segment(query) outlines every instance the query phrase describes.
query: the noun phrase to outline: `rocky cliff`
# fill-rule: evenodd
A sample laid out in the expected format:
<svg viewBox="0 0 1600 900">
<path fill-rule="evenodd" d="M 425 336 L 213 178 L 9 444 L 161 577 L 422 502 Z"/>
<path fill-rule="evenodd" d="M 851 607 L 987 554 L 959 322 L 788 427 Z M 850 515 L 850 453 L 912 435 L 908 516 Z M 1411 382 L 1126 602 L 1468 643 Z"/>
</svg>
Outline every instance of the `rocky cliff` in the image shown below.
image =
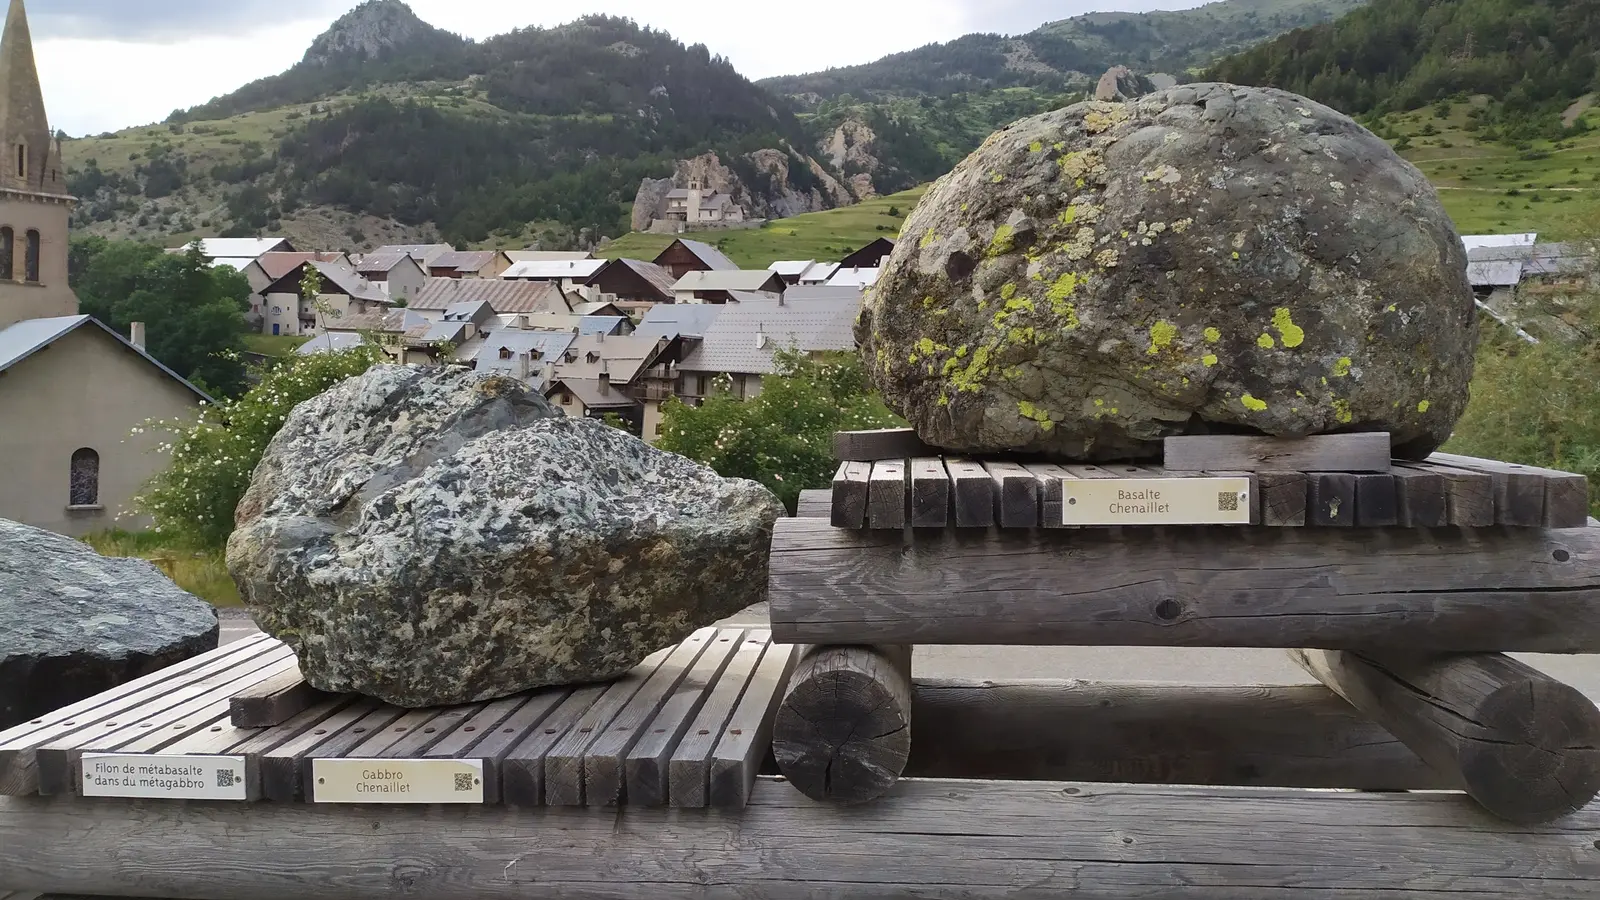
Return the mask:
<svg viewBox="0 0 1600 900">
<path fill-rule="evenodd" d="M 647 229 L 664 209 L 667 193 L 676 188 L 686 188 L 693 182 L 701 184 L 708 193 L 713 191 L 730 196 L 744 211 L 746 219 L 777 219 L 849 205 L 856 201 L 856 196 L 818 161 L 785 149 L 764 149 L 731 158 L 725 162 L 715 151 L 677 162 L 674 173 L 668 178 L 644 180 L 637 192 L 632 215 L 632 228 L 637 231 Z"/>
</svg>

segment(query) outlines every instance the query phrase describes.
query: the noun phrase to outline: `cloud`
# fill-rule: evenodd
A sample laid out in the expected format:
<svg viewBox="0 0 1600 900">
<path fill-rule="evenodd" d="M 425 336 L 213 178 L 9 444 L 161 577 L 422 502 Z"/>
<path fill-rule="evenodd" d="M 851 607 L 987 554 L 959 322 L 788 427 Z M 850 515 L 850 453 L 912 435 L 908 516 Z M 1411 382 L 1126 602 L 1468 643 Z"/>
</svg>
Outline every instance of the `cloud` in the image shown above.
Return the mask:
<svg viewBox="0 0 1600 900">
<path fill-rule="evenodd" d="M 49 0 L 35 3 L 29 10 L 30 27 L 36 40 L 61 39 L 85 39 L 140 43 L 168 43 L 198 36 L 226 35 L 289 21 L 314 18 L 329 22 L 351 5 L 350 0 Z"/>
</svg>

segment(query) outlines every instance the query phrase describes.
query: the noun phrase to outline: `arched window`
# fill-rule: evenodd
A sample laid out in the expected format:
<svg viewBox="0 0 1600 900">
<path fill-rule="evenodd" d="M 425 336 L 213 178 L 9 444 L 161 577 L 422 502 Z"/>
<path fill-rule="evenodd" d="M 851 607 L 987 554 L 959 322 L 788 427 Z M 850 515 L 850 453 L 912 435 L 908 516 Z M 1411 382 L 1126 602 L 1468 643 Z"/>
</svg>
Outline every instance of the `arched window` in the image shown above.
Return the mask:
<svg viewBox="0 0 1600 900">
<path fill-rule="evenodd" d="M 99 473 L 99 455 L 94 449 L 82 448 L 72 453 L 70 473 L 70 505 L 77 507 L 98 505 Z"/>
<path fill-rule="evenodd" d="M 38 283 L 40 279 L 40 251 L 41 237 L 39 231 L 29 229 L 26 234 L 25 277 L 25 281 L 31 283 Z"/>
<path fill-rule="evenodd" d="M 0 227 L 0 280 L 14 280 L 14 230 L 10 226 Z"/>
</svg>

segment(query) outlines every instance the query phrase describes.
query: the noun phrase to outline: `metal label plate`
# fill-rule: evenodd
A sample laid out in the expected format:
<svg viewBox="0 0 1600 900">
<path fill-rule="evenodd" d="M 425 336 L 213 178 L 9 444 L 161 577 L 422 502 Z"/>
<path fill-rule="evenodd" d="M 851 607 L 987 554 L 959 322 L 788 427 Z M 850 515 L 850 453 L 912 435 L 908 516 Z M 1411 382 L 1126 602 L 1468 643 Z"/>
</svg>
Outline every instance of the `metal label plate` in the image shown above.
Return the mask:
<svg viewBox="0 0 1600 900">
<path fill-rule="evenodd" d="M 483 760 L 358 759 L 313 759 L 310 797 L 317 803 L 407 804 L 482 804 L 484 800 Z"/>
<path fill-rule="evenodd" d="M 1240 477 L 1200 477 L 1192 478 L 1109 479 L 1067 479 L 1063 481 L 1063 525 L 1249 525 L 1251 502 L 1249 479 Z"/>
<path fill-rule="evenodd" d="M 212 755 L 159 755 L 94 753 L 83 753 L 81 760 L 81 795 L 87 797 L 139 798 L 243 801 L 248 800 L 245 757 Z"/>
</svg>

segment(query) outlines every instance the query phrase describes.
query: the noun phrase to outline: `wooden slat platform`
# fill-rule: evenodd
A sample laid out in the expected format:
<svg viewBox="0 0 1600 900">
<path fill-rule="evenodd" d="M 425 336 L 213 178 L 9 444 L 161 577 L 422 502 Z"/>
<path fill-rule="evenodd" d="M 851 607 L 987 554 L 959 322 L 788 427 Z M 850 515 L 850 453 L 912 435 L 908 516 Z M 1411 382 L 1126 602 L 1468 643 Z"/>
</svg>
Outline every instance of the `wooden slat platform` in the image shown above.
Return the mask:
<svg viewBox="0 0 1600 900">
<path fill-rule="evenodd" d="M 135 779 L 203 765 L 205 784 L 186 785 L 173 798 L 319 802 L 341 802 L 318 777 L 319 760 L 372 760 L 394 771 L 435 772 L 416 763 L 456 764 L 469 775 L 471 803 L 582 806 L 743 806 L 762 758 L 754 748 L 770 727 L 773 709 L 797 647 L 771 642 L 769 631 L 706 627 L 682 643 L 653 655 L 628 675 L 609 683 L 538 691 L 485 703 L 410 711 L 355 696 L 304 694 L 279 725 L 239 728 L 230 717 L 235 697 L 253 701 L 296 693 L 294 656 L 284 644 L 263 635 L 241 641 L 0 733 L 0 795 L 73 795 L 102 790 L 84 787 L 96 777 L 84 755 L 116 754 L 119 762 L 152 768 Z M 380 793 L 372 802 L 426 802 Z"/>
<path fill-rule="evenodd" d="M 1172 479 L 1234 477 L 1249 479 L 1248 523 L 1275 527 L 1384 528 L 1492 527 L 1557 528 L 1582 527 L 1588 521 L 1588 484 L 1583 475 L 1437 453 L 1426 462 L 1396 462 L 1385 472 L 1208 470 L 1180 471 L 1145 465 L 1065 466 L 931 456 L 842 463 L 832 486 L 831 521 L 835 528 L 880 530 L 1002 527 L 1006 529 L 1063 528 L 1063 493 L 1072 481 L 1107 479 Z"/>
</svg>

